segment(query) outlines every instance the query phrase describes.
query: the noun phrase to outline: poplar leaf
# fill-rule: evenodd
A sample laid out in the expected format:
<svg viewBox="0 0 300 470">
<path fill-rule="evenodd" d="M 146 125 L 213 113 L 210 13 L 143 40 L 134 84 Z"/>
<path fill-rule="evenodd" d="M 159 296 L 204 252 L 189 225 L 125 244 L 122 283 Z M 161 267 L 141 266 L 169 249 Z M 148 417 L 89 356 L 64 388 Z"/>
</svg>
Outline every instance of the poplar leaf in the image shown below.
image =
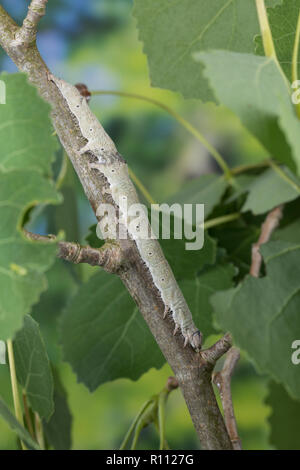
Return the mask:
<svg viewBox="0 0 300 470">
<path fill-rule="evenodd" d="M 40 450 L 40 449 L 36 442 L 32 438 L 29 433 L 17 420 L 5 403 L 0 396 L 0 415 L 6 422 L 13 431 L 17 434 L 20 439 L 24 442 L 28 449 L 35 450 Z"/>
<path fill-rule="evenodd" d="M 299 123 L 291 99 L 289 84 L 274 59 L 225 51 L 213 51 L 211 52 L 202 52 L 194 54 L 195 60 L 205 65 L 205 75 L 209 80 L 217 100 L 236 114 L 250 133 L 254 135 L 270 154 L 274 158 L 300 174 L 300 146 L 298 137 Z"/>
<path fill-rule="evenodd" d="M 28 84 L 25 74 L 1 74 L 0 78 L 5 83 L 6 93 L 6 105 L 0 105 L 0 137 L 1 141 L 0 156 L 0 311 L 0 322 L 1 340 L 12 338 L 16 331 L 21 328 L 24 315 L 30 311 L 32 305 L 37 302 L 41 293 L 47 286 L 44 273 L 53 263 L 56 253 L 56 243 L 37 243 L 26 239 L 22 233 L 22 227 L 25 214 L 31 207 L 39 203 L 44 204 L 56 204 L 62 201 L 51 179 L 51 165 L 56 147 L 56 141 L 52 135 L 52 126 L 49 116 L 50 106 L 39 97 L 35 88 Z"/>
<path fill-rule="evenodd" d="M 292 60 L 297 24 L 300 8 L 300 0 L 285 0 L 275 8 L 267 8 L 267 12 L 272 35 L 277 57 L 282 68 L 289 80 L 292 81 Z M 256 48 L 256 53 L 260 55 L 265 55 L 261 35 L 259 35 L 255 38 Z M 298 60 L 298 73 L 300 76 L 300 63 Z"/>
<path fill-rule="evenodd" d="M 53 379 L 49 361 L 43 340 L 37 322 L 27 314 L 24 319 L 24 324 L 22 329 L 17 333 L 13 343 L 17 377 L 18 381 L 26 393 L 27 398 L 32 410 L 38 413 L 41 418 L 49 419 L 54 410 L 53 395 Z"/>
</svg>

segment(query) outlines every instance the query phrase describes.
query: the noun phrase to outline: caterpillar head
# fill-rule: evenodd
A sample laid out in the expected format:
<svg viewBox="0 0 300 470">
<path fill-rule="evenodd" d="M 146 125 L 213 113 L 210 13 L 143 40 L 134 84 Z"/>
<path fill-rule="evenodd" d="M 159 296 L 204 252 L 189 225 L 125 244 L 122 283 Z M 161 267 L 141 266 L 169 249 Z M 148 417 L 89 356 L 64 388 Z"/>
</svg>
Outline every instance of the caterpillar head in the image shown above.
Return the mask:
<svg viewBox="0 0 300 470">
<path fill-rule="evenodd" d="M 55 82 L 64 97 L 67 101 L 68 105 L 74 114 L 76 110 L 80 108 L 84 100 L 86 102 L 85 98 L 83 98 L 77 88 L 65 81 L 61 79 L 55 78 Z"/>
<path fill-rule="evenodd" d="M 174 277 L 167 263 L 163 262 L 162 262 L 160 266 L 159 272 L 157 274 L 156 281 L 160 288 L 167 290 L 173 287 L 175 282 Z"/>
</svg>

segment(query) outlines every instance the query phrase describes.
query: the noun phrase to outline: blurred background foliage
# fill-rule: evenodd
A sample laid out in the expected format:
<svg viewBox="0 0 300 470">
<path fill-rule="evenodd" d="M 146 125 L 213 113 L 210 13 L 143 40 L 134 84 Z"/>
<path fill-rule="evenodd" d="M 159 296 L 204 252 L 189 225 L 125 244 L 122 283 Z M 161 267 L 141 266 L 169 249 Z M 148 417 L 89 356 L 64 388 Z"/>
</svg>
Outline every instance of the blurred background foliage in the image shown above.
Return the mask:
<svg viewBox="0 0 300 470">
<path fill-rule="evenodd" d="M 146 61 L 131 12 L 132 0 L 52 0 L 47 7 L 47 14 L 39 26 L 38 45 L 44 59 L 53 73 L 72 83 L 84 82 L 92 90 L 111 90 L 138 93 L 160 101 L 174 109 L 192 123 L 215 145 L 231 166 L 260 161 L 268 157 L 259 144 L 240 125 L 237 119 L 229 112 L 212 104 L 203 105 L 195 100 L 183 100 L 180 95 L 164 90 L 151 88 Z M 33 315 L 40 323 L 50 357 L 57 370 L 66 389 L 73 419 L 73 449 L 117 449 L 132 420 L 144 402 L 162 389 L 172 372 L 166 364 L 161 370 L 151 370 L 136 382 L 122 379 L 103 385 L 92 394 L 81 384 L 76 383 L 76 378 L 68 364 L 62 362 L 58 331 L 59 317 L 70 295 L 80 283 L 94 273 L 95 269 L 88 266 L 72 266 L 58 261 L 48 274 L 49 288 L 33 311 Z M 149 103 L 137 100 L 112 96 L 97 96 L 92 99 L 91 106 L 126 158 L 130 167 L 142 181 L 154 199 L 161 203 L 178 190 L 183 183 L 204 173 L 220 171 L 201 144 L 194 139 L 167 113 Z M 267 391 L 265 378 L 257 374 L 248 360 L 243 355 L 233 379 L 233 396 L 240 435 L 245 449 L 267 449 L 269 429 L 267 418 L 270 414 L 270 407 L 264 403 Z M 31 229 L 40 233 L 55 233 L 63 229 L 68 240 L 83 241 L 89 226 L 96 221 L 72 168 L 68 164 L 67 173 L 61 188 L 65 203 L 59 207 L 37 208 L 32 215 Z M 172 449 L 200 448 L 180 391 L 176 390 L 170 394 L 167 407 L 167 440 Z M 28 1 L 14 0 L 2 0 L 3 5 L 19 24 L 27 10 Z M 14 449 L 17 445 L 16 437 L 0 419 L 0 449 Z M 143 431 L 139 448 L 158 448 L 158 437 L 154 428 L 150 427 Z M 8 367 L 1 365 L 0 370 L 1 395 L 11 405 L 11 397 Z M 16 67 L 2 51 L 0 57 L 1 70 L 15 73 Z M 59 151 L 54 171 L 58 173 L 64 155 Z"/>
</svg>

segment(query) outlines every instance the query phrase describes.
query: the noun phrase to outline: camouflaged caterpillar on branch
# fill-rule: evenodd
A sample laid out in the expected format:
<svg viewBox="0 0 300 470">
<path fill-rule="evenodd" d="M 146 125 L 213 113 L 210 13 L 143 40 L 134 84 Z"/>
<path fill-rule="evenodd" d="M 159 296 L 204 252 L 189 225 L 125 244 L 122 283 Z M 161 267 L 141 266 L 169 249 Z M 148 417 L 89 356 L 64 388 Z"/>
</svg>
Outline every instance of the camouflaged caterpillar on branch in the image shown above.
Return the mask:
<svg viewBox="0 0 300 470">
<path fill-rule="evenodd" d="M 78 154 L 82 155 L 88 152 L 96 157 L 97 161 L 89 164 L 89 167 L 98 171 L 106 177 L 114 203 L 122 214 L 122 202 L 126 200 L 128 207 L 139 202 L 136 191 L 129 177 L 127 164 L 118 152 L 114 143 L 90 109 L 86 100 L 80 93 L 77 88 L 66 82 L 51 75 L 49 79 L 54 82 L 65 100 L 71 112 L 75 117 L 83 137 L 87 142 L 80 150 Z M 130 215 L 126 220 L 126 229 L 132 239 L 134 239 L 141 257 L 150 272 L 154 284 L 158 290 L 165 306 L 164 317 L 170 312 L 175 324 L 174 335 L 180 329 L 184 339 L 184 346 L 188 343 L 197 351 L 201 350 L 202 334 L 193 323 L 192 315 L 170 268 L 155 237 L 145 239 L 140 237 L 132 227 Z"/>
</svg>

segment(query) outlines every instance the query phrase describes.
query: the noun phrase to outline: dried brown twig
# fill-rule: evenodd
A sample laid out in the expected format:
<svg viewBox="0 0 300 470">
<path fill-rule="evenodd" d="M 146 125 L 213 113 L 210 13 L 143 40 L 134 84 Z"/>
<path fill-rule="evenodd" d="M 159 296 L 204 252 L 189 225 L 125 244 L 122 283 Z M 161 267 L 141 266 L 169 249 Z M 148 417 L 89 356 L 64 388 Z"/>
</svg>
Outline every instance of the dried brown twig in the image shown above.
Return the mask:
<svg viewBox="0 0 300 470">
<path fill-rule="evenodd" d="M 267 216 L 265 221 L 262 226 L 260 236 L 257 243 L 252 246 L 252 261 L 250 269 L 250 274 L 254 277 L 259 277 L 262 261 L 262 257 L 259 251 L 261 245 L 269 241 L 271 236 L 274 231 L 278 226 L 282 217 L 283 211 L 283 205 L 280 205 L 271 211 Z"/>
<path fill-rule="evenodd" d="M 231 390 L 231 379 L 236 365 L 241 354 L 237 348 L 231 348 L 228 353 L 222 370 L 213 374 L 213 383 L 218 387 L 223 408 L 225 422 L 232 444 L 234 450 L 241 450 L 242 448 L 240 438 L 238 437 L 237 426 L 234 411 Z M 250 269 L 250 274 L 254 277 L 259 277 L 262 261 L 262 257 L 259 250 L 262 245 L 270 240 L 272 234 L 279 224 L 283 214 L 283 205 L 280 205 L 272 210 L 267 216 L 264 223 L 262 224 L 261 233 L 257 243 L 252 246 L 252 261 Z"/>
<path fill-rule="evenodd" d="M 225 362 L 223 367 L 221 371 L 213 374 L 213 383 L 217 386 L 219 390 L 223 408 L 224 412 L 224 417 L 228 433 L 230 437 L 232 444 L 234 450 L 241 450 L 242 448 L 240 439 L 238 435 L 237 427 L 232 398 L 231 387 L 231 379 L 235 368 L 238 361 L 240 357 L 240 353 L 238 349 L 232 347 L 227 354 Z"/>
</svg>

